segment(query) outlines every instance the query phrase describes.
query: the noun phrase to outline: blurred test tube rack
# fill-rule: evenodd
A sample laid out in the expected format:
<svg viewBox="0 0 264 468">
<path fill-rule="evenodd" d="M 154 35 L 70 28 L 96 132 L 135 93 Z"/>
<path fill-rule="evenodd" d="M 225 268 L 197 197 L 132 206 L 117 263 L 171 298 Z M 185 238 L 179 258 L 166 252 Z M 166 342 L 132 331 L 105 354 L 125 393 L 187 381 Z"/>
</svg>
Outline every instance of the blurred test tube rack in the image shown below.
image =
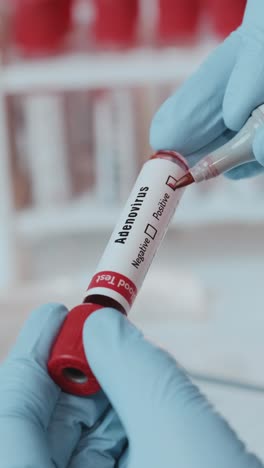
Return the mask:
<svg viewBox="0 0 264 468">
<path fill-rule="evenodd" d="M 75 54 L 70 56 L 11 64 L 3 66 L 0 77 L 0 124 L 1 132 L 0 147 L 1 174 L 3 179 L 1 199 L 2 209 L 5 213 L 2 232 L 6 231 L 8 249 L 3 250 L 8 252 L 11 248 L 10 229 L 15 234 L 32 237 L 42 237 L 49 234 L 62 234 L 66 232 L 77 232 L 86 230 L 111 229 L 118 215 L 121 203 L 114 203 L 109 207 L 106 201 L 100 200 L 93 194 L 69 200 L 63 204 L 63 216 L 57 216 L 56 206 L 46 207 L 39 205 L 17 211 L 13 210 L 12 195 L 12 181 L 9 168 L 9 133 L 6 109 L 6 98 L 12 96 L 34 96 L 44 94 L 46 99 L 28 97 L 33 103 L 27 103 L 31 111 L 31 124 L 37 116 L 32 115 L 43 104 L 48 112 L 52 112 L 52 105 L 47 103 L 48 96 L 56 93 L 69 92 L 108 90 L 126 90 L 129 96 L 129 89 L 141 88 L 160 89 L 164 88 L 168 90 L 188 77 L 197 67 L 214 45 L 209 41 L 194 47 L 185 48 L 142 49 L 124 52 L 113 52 L 105 54 Z M 177 218 L 177 225 L 189 225 L 234 222 L 243 223 L 264 221 L 264 207 L 260 182 L 245 181 L 235 185 L 227 181 L 219 181 L 207 186 L 191 188 L 186 194 L 184 202 L 184 210 L 180 208 Z M 252 196 L 255 196 L 254 209 L 252 205 Z M 42 157 L 35 154 L 34 158 Z M 49 119 L 46 114 L 47 124 Z M 38 132 L 36 127 L 33 132 Z"/>
<path fill-rule="evenodd" d="M 25 236 L 42 237 L 49 234 L 62 234 L 66 232 L 85 230 L 110 229 L 114 223 L 121 204 L 112 205 L 110 210 L 104 201 L 98 203 L 98 199 L 90 194 L 77 199 L 70 199 L 63 204 L 63 216 L 58 216 L 55 206 L 44 207 L 44 203 L 33 204 L 25 209 L 15 210 L 12 177 L 10 165 L 10 130 L 9 99 L 24 101 L 26 109 L 27 132 L 33 154 L 27 160 L 37 178 L 36 168 L 33 163 L 37 160 L 43 162 L 42 171 L 49 167 L 43 152 L 44 139 L 48 139 L 46 126 L 41 129 L 41 122 L 37 120 L 43 118 L 50 129 L 57 122 L 49 122 L 49 114 L 59 109 L 60 99 L 55 97 L 55 101 L 50 98 L 62 93 L 92 91 L 126 89 L 129 97 L 129 88 L 167 84 L 184 79 L 199 63 L 208 51 L 208 43 L 186 52 L 184 49 L 173 48 L 156 50 L 142 49 L 130 51 L 95 54 L 75 54 L 46 59 L 23 61 L 2 65 L 0 79 L 0 129 L 1 133 L 0 146 L 0 170 L 3 181 L 1 185 L 1 211 L 2 215 L 1 242 L 3 273 L 2 284 L 9 283 L 16 275 L 16 260 L 10 261 L 15 255 L 17 238 L 21 233 Z M 42 156 L 37 150 L 38 140 Z M 36 188 L 40 194 L 41 189 L 36 182 Z M 61 172 L 57 177 L 62 178 Z M 46 145 L 50 144 L 50 137 Z M 47 155 L 51 152 L 47 149 Z"/>
<path fill-rule="evenodd" d="M 147 142 L 149 124 L 153 113 L 163 99 L 195 70 L 217 43 L 215 38 L 206 36 L 194 43 L 174 46 L 166 44 L 161 47 L 143 44 L 122 50 L 80 51 L 69 52 L 43 58 L 23 58 L 2 63 L 0 78 L 0 170 L 2 182 L 0 186 L 0 209 L 2 222 L 0 244 L 0 254 L 3 273 L 0 277 L 0 286 L 5 286 L 18 277 L 16 256 L 18 239 L 37 239 L 52 235 L 60 235 L 83 232 L 110 231 L 116 220 L 126 194 L 150 149 Z M 184 208 L 180 207 L 175 225 L 191 227 L 213 223 L 258 223 L 264 220 L 263 194 L 260 182 L 247 181 L 236 185 L 222 180 L 215 183 L 191 188 L 185 195 Z M 94 145 L 88 141 L 87 165 L 93 165 L 93 172 L 85 174 L 91 186 L 95 185 L 95 189 L 78 193 L 78 188 L 72 189 L 67 171 L 73 171 L 65 153 L 70 144 L 67 140 L 77 118 L 79 106 L 71 119 L 67 119 L 67 106 L 71 110 L 76 99 L 69 100 L 68 95 L 80 94 L 79 101 L 83 103 L 82 115 L 79 119 L 87 120 L 87 130 L 96 141 Z M 21 137 L 28 152 L 26 163 L 31 180 L 31 201 L 17 208 L 14 199 L 14 187 L 10 162 L 11 147 L 10 136 L 12 120 L 8 103 L 16 99 L 23 108 L 26 137 Z M 85 150 L 80 149 L 78 158 L 84 174 L 87 168 Z M 113 192 L 102 193 L 102 188 L 111 174 Z M 130 175 L 127 183 L 119 184 L 126 172 Z M 100 124 L 102 120 L 104 141 L 100 143 Z M 53 173 L 53 180 L 47 181 L 49 173 Z M 107 163 L 107 170 L 103 170 L 104 157 Z M 115 184 L 116 167 L 119 179 Z M 54 184 L 54 173 L 58 180 L 58 184 Z M 52 194 L 59 199 L 53 202 Z M 64 129 L 60 119 L 64 119 Z M 58 217 L 58 205 L 61 213 Z M 79 136 L 84 141 L 85 135 Z"/>
</svg>

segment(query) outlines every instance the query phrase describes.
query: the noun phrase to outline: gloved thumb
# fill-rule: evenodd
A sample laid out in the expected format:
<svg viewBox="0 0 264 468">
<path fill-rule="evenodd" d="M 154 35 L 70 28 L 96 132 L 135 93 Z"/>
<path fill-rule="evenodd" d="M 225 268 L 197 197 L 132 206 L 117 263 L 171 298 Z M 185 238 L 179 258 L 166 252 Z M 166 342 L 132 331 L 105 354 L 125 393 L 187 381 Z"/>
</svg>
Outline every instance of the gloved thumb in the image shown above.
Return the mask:
<svg viewBox="0 0 264 468">
<path fill-rule="evenodd" d="M 242 48 L 239 56 L 231 74 L 226 90 L 223 102 L 223 117 L 226 125 L 230 130 L 239 131 L 255 108 L 264 102 L 264 76 L 263 45 L 255 37 L 247 41 L 246 46 L 242 44 Z"/>
<path fill-rule="evenodd" d="M 113 309 L 105 309 L 92 314 L 86 321 L 83 334 L 83 341 L 87 359 L 94 373 L 118 414 L 129 434 L 138 426 L 139 419 L 141 424 L 147 432 L 149 425 L 153 418 L 153 407 L 155 407 L 155 416 L 157 420 L 163 420 L 167 411 L 171 412 L 170 396 L 174 398 L 178 385 L 186 386 L 186 399 L 189 395 L 188 385 L 192 388 L 183 374 L 177 367 L 175 360 L 167 353 L 147 341 L 142 334 L 125 316 Z"/>
<path fill-rule="evenodd" d="M 228 466 L 244 468 L 249 467 L 263 468 L 258 460 L 246 452 L 245 448 L 228 425 L 215 411 L 192 383 L 170 355 L 147 341 L 139 330 L 131 324 L 125 316 L 113 309 L 105 309 L 90 315 L 85 324 L 83 338 L 86 355 L 93 371 L 118 414 L 129 438 L 129 466 L 139 468 L 143 467 L 182 466 L 187 468 L 208 466 L 218 468 Z"/>
<path fill-rule="evenodd" d="M 254 155 L 256 161 L 254 161 L 249 163 L 243 164 L 227 172 L 225 175 L 227 178 L 235 180 L 245 178 L 245 177 L 258 175 L 264 172 L 264 126 L 259 128 L 258 128 L 254 137 L 252 146 Z"/>
</svg>

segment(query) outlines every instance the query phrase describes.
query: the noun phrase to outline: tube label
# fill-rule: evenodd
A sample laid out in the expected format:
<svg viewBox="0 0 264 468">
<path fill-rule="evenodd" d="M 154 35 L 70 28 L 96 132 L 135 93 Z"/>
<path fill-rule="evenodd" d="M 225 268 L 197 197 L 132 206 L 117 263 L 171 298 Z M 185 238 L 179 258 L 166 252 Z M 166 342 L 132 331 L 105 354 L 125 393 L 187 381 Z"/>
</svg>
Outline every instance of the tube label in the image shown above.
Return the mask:
<svg viewBox="0 0 264 468">
<path fill-rule="evenodd" d="M 115 272 L 109 271 L 101 271 L 93 277 L 89 286 L 89 290 L 96 288 L 105 288 L 114 291 L 123 297 L 127 302 L 131 306 L 137 294 L 137 289 L 134 283 L 127 277 L 121 274 Z"/>
<path fill-rule="evenodd" d="M 97 272 L 92 279 L 85 297 L 96 294 L 108 296 L 120 303 L 127 313 L 128 312 L 143 282 L 148 270 L 166 232 L 171 219 L 182 195 L 184 189 L 175 189 L 175 185 L 179 178 L 187 172 L 180 160 L 177 165 L 177 159 L 171 161 L 160 156 L 145 163 L 106 248 L 98 267 Z"/>
</svg>

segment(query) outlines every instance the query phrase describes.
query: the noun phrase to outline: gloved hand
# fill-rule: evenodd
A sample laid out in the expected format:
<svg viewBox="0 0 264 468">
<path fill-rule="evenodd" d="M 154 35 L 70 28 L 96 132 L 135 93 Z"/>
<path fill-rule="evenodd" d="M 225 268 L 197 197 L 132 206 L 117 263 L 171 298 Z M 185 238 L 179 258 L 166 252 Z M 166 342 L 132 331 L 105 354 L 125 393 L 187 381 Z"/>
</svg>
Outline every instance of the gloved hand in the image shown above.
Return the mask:
<svg viewBox="0 0 264 468">
<path fill-rule="evenodd" d="M 206 154 L 227 142 L 243 125 L 255 107 L 264 103 L 264 0 L 248 0 L 242 25 L 221 44 L 215 50 L 201 66 L 195 74 L 188 79 L 178 91 L 163 104 L 154 117 L 150 133 L 150 143 L 154 149 L 171 149 L 176 150 L 186 156 L 191 166 Z M 263 171 L 264 161 L 264 127 L 256 133 L 253 145 L 253 150 L 257 161 L 240 166 L 230 171 L 227 176 L 235 179 L 257 174 Z"/>
<path fill-rule="evenodd" d="M 50 304 L 35 311 L 25 325 L 14 348 L 8 358 L 0 368 L 0 467 L 8 468 L 113 468 L 123 451 L 126 443 L 124 432 L 115 412 L 111 408 L 109 402 L 102 391 L 91 398 L 80 398 L 62 393 L 47 374 L 46 365 L 51 345 L 68 311 L 62 306 Z"/>
<path fill-rule="evenodd" d="M 104 309 L 93 314 L 87 319 L 84 329 L 84 344 L 90 365 L 119 416 L 128 436 L 129 447 L 122 460 L 118 463 L 118 468 L 213 468 L 263 468 L 261 462 L 254 456 L 246 452 L 245 448 L 225 421 L 218 415 L 188 378 L 172 357 L 145 340 L 141 333 L 120 313 L 112 309 Z"/>
<path fill-rule="evenodd" d="M 117 413 L 111 409 L 103 392 L 89 398 L 79 398 L 61 393 L 57 386 L 51 381 L 46 371 L 46 364 L 50 347 L 65 317 L 66 309 L 61 306 L 49 305 L 36 311 L 26 324 L 13 351 L 0 369 L 0 458 L 5 468 L 59 468 L 63 467 L 76 468 L 153 468 L 170 467 L 199 468 L 221 468 L 225 467 L 240 468 L 264 468 L 259 460 L 246 452 L 244 446 L 225 422 L 213 409 L 190 381 L 171 356 L 146 341 L 138 330 L 120 313 L 112 309 L 100 310 L 91 315 L 86 322 L 83 335 L 84 345 L 91 366 Z M 128 437 L 129 447 L 125 452 L 126 440 L 124 428 Z"/>
</svg>

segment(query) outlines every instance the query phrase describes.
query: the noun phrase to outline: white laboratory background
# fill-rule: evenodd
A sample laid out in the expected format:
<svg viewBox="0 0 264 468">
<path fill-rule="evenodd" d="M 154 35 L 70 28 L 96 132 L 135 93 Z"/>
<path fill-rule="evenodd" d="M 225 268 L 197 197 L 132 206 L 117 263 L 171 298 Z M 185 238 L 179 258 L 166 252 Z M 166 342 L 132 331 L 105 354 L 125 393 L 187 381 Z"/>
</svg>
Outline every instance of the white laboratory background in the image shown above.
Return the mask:
<svg viewBox="0 0 264 468">
<path fill-rule="evenodd" d="M 0 359 L 4 358 L 23 322 L 33 308 L 45 302 L 56 301 L 63 302 L 70 308 L 80 302 L 120 211 L 143 163 L 151 153 L 148 141 L 148 131 L 152 116 L 164 99 L 180 86 L 232 27 L 217 11 L 217 1 L 208 1 L 209 9 L 198 13 L 195 0 L 185 2 L 185 15 L 181 22 L 184 26 L 179 37 L 162 16 L 162 8 L 173 8 L 170 0 L 142 0 L 138 7 L 137 32 L 126 38 L 121 31 L 114 37 L 117 26 L 109 30 L 110 39 L 108 44 L 102 24 L 88 28 L 96 17 L 96 1 L 76 0 L 70 31 L 62 46 L 58 39 L 45 43 L 45 33 L 34 42 L 34 30 L 30 36 L 23 32 L 28 22 L 38 18 L 37 11 L 26 19 L 19 10 L 8 11 L 8 2 L 1 0 L 0 143 Z M 262 421 L 264 416 L 264 373 L 261 366 L 264 347 L 263 278 L 264 262 L 264 176 L 234 183 L 223 178 L 186 190 L 168 233 L 152 266 L 131 314 L 131 319 L 152 339 L 170 351 L 238 432 L 249 448 L 264 460 Z M 240 11 L 244 3 L 240 0 L 234 3 Z"/>
</svg>

